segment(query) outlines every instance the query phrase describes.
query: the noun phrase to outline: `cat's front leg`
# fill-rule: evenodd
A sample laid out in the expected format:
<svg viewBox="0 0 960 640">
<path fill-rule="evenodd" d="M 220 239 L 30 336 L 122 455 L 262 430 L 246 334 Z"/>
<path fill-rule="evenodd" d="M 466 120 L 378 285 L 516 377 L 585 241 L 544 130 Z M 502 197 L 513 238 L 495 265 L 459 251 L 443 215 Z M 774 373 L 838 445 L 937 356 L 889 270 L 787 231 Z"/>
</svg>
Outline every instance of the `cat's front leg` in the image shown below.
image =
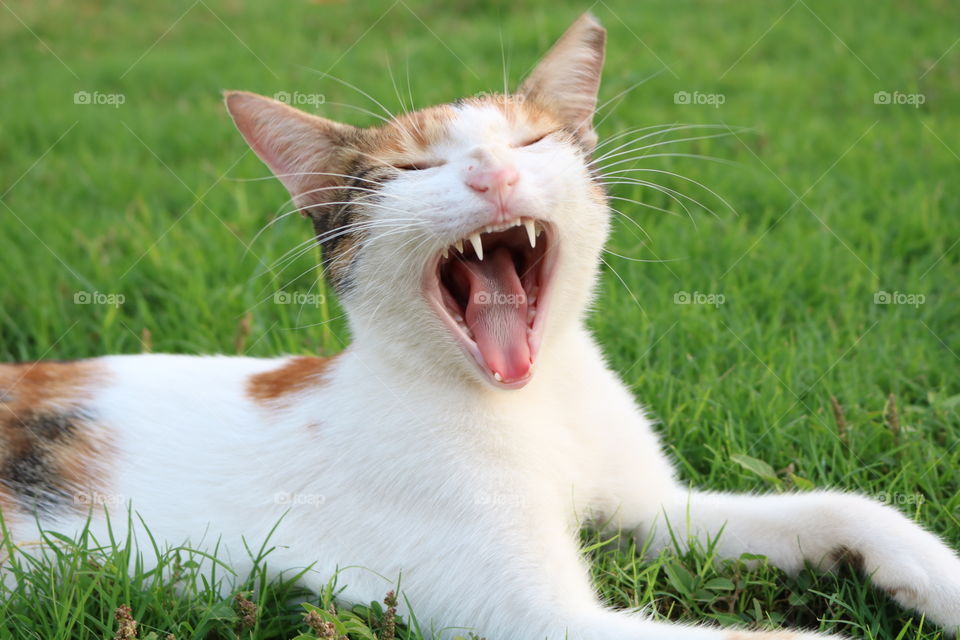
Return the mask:
<svg viewBox="0 0 960 640">
<path fill-rule="evenodd" d="M 764 555 L 775 565 L 789 572 L 797 572 L 807 563 L 829 570 L 842 561 L 852 562 L 901 605 L 917 611 L 955 635 L 960 625 L 960 559 L 938 538 L 907 518 L 895 509 L 859 495 L 833 492 L 817 492 L 763 496 L 681 492 L 665 505 L 660 520 L 652 530 L 654 548 L 671 545 L 671 537 L 663 516 L 679 541 L 697 539 L 703 542 L 717 537 L 717 551 L 722 557 L 736 558 L 745 553 Z"/>
</svg>

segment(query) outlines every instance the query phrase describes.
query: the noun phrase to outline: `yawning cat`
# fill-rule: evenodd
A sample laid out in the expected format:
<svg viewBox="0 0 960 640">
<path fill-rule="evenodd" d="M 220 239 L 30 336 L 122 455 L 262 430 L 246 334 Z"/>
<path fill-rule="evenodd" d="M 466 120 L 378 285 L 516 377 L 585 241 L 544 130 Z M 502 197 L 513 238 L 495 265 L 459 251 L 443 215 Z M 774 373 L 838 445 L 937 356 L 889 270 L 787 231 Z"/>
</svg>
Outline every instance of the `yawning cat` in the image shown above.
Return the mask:
<svg viewBox="0 0 960 640">
<path fill-rule="evenodd" d="M 172 544 L 216 539 L 233 564 L 244 562 L 244 540 L 272 539 L 271 566 L 277 570 L 313 566 L 304 578 L 316 589 L 338 569 L 347 601 L 376 601 L 402 575 L 402 588 L 424 629 L 472 628 L 492 639 L 681 640 L 816 637 L 802 632 L 754 632 L 653 622 L 639 613 L 606 609 L 594 592 L 578 544 L 578 526 L 598 522 L 651 542 L 651 553 L 671 543 L 670 527 L 680 541 L 718 539 L 719 557 L 761 554 L 791 573 L 810 563 L 829 569 L 842 557 L 855 559 L 877 587 L 955 633 L 960 621 L 960 559 L 937 538 L 895 510 L 861 496 L 827 491 L 763 496 L 691 492 L 681 483 L 635 398 L 610 369 L 584 323 L 610 221 L 606 195 L 590 161 L 598 139 L 592 125 L 604 53 L 605 31 L 587 14 L 572 25 L 513 95 L 475 97 L 400 116 L 380 127 L 361 129 L 317 117 L 253 93 L 229 92 L 226 105 L 243 137 L 288 189 L 299 209 L 311 219 L 323 248 L 325 271 L 347 313 L 354 343 L 334 358 L 293 357 L 270 359 L 160 355 L 113 356 L 68 363 L 43 362 L 0 366 L 0 508 L 15 540 L 35 540 L 37 522 L 49 529 L 73 533 L 91 516 L 91 495 L 123 495 L 157 538 Z M 105 538 L 104 509 L 94 504 L 91 529 Z"/>
</svg>

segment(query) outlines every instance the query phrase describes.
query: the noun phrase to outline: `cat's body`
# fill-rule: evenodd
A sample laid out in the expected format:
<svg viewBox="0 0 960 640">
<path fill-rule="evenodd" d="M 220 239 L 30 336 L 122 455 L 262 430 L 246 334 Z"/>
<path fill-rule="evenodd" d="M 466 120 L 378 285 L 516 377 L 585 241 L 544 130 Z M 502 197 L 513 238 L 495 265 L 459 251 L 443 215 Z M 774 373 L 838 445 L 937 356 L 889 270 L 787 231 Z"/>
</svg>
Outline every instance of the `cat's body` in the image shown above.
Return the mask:
<svg viewBox="0 0 960 640">
<path fill-rule="evenodd" d="M 244 540 L 257 544 L 272 531 L 274 570 L 313 567 L 304 580 L 317 589 L 340 567 L 345 600 L 377 600 L 399 579 L 422 625 L 434 628 L 469 627 L 490 638 L 702 639 L 747 637 L 747 632 L 658 624 L 601 606 L 576 543 L 578 528 L 588 522 L 653 539 L 652 552 L 670 543 L 668 520 L 679 541 L 720 536 L 719 555 L 762 554 L 791 572 L 810 562 L 828 569 L 841 557 L 858 559 L 875 583 L 903 604 L 954 630 L 960 622 L 960 560 L 939 540 L 892 509 L 853 494 L 819 493 L 759 497 L 698 494 L 680 483 L 632 394 L 611 371 L 582 323 L 608 224 L 605 197 L 588 163 L 596 139 L 590 124 L 602 60 L 603 32 L 589 16 L 580 19 L 520 89 L 522 99 L 479 99 L 412 115 L 369 133 L 317 118 L 250 94 L 230 94 L 227 103 L 241 132 L 311 216 L 325 244 L 327 270 L 348 312 L 355 342 L 336 357 L 264 359 L 154 355 L 104 357 L 81 362 L 0 365 L 0 505 L 15 540 L 35 538 L 34 510 L 49 528 L 72 532 L 82 527 L 93 505 L 93 532 L 106 533 L 101 504 L 122 511 L 128 500 L 157 538 L 171 543 L 214 544 L 242 571 L 247 557 Z"/>
</svg>

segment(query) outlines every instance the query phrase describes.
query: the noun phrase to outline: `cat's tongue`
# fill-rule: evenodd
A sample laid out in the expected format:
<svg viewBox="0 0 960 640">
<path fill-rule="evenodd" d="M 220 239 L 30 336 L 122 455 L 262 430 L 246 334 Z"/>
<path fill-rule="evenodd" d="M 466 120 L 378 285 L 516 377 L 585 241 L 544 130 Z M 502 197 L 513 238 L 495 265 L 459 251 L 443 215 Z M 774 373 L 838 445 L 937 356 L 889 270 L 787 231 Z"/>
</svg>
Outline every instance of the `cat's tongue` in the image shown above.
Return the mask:
<svg viewBox="0 0 960 640">
<path fill-rule="evenodd" d="M 527 334 L 527 299 L 510 251 L 501 247 L 493 251 L 482 260 L 455 261 L 458 275 L 467 279 L 469 286 L 469 294 L 466 307 L 465 320 L 483 357 L 491 371 L 499 374 L 504 381 L 509 382 L 524 378 L 530 372 L 531 356 Z"/>
</svg>

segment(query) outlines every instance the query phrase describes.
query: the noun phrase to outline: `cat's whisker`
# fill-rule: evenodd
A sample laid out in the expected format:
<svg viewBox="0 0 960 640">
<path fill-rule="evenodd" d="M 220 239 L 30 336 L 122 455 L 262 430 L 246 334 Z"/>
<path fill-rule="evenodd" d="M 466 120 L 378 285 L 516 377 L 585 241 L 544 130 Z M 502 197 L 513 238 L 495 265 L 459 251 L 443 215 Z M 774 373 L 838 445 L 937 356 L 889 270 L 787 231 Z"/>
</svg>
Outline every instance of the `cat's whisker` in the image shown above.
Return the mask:
<svg viewBox="0 0 960 640">
<path fill-rule="evenodd" d="M 403 203 L 420 204 L 412 198 L 383 192 L 362 187 L 353 187 L 349 185 L 342 186 L 328 186 L 305 191 L 298 194 L 298 198 L 326 191 L 334 191 L 341 189 L 348 191 L 357 191 L 365 193 L 356 199 L 346 203 L 368 204 L 372 206 L 380 205 L 382 209 L 388 206 L 381 203 L 374 202 L 368 199 L 370 197 L 393 197 Z M 280 206 L 285 206 L 289 204 L 293 204 L 293 198 L 289 198 Z M 314 207 L 323 206 L 325 203 L 320 202 L 309 205 L 309 207 Z M 298 207 L 292 211 L 302 211 L 305 207 Z M 344 204 L 344 202 L 337 202 L 329 204 Z M 288 211 L 282 213 L 290 213 Z"/>
<path fill-rule="evenodd" d="M 388 74 L 398 102 L 399 102 L 402 114 L 408 113 L 409 111 L 399 90 L 396 80 L 392 71 L 392 64 L 389 57 L 387 60 L 387 66 Z"/>
<path fill-rule="evenodd" d="M 628 129 L 603 139 L 595 146 L 594 151 L 598 150 L 626 137 L 637 133 L 654 129 L 666 129 L 671 127 L 684 126 L 697 126 L 693 123 L 682 123 L 677 122 L 673 123 L 664 123 Z"/>
<path fill-rule="evenodd" d="M 646 134 L 629 140 L 620 144 L 613 148 L 606 151 L 601 155 L 591 160 L 591 164 L 597 164 L 608 158 L 613 157 L 622 150 L 641 150 L 639 149 L 629 149 L 634 145 L 645 140 L 658 136 L 679 131 L 687 131 L 701 129 L 723 129 L 727 135 L 733 135 L 728 126 L 716 125 L 690 124 L 692 125 L 677 125 L 651 132 Z"/>
<path fill-rule="evenodd" d="M 644 154 L 616 162 L 602 168 L 596 168 L 599 172 L 615 166 L 628 163 L 632 161 L 638 161 L 646 159 L 665 157 L 679 157 L 703 160 L 738 168 L 745 167 L 742 163 L 731 161 L 713 156 L 701 154 L 678 152 L 662 152 L 651 154 Z"/>
<path fill-rule="evenodd" d="M 276 214 L 271 220 L 254 235 L 248 246 L 248 250 L 267 229 L 280 220 L 294 214 L 302 212 L 300 207 L 295 209 Z M 331 186 L 323 187 L 307 191 L 300 194 L 302 196 L 328 190 L 342 189 L 356 191 L 362 191 L 377 195 L 395 195 L 393 194 L 383 194 L 375 190 L 347 185 L 341 186 Z M 282 206 L 288 204 L 292 204 L 294 198 L 289 198 Z M 410 200 L 405 197 L 404 200 Z"/>
<path fill-rule="evenodd" d="M 691 201 L 705 210 L 715 215 L 711 209 L 691 197 L 659 184 L 647 181 L 632 179 L 636 181 L 632 183 L 641 186 L 645 186 L 660 192 L 672 199 L 684 210 L 696 228 L 696 222 L 690 210 L 680 198 L 685 198 Z M 634 201 L 635 205 L 641 203 Z M 621 199 L 629 201 L 629 199 L 621 198 Z"/>
<path fill-rule="evenodd" d="M 323 234 L 313 237 L 307 242 L 313 245 L 321 245 L 342 236 L 361 231 L 379 228 L 407 226 L 397 224 L 393 221 L 366 221 L 342 226 Z M 282 269 L 287 264 L 291 263 L 305 253 L 312 247 L 303 248 L 302 244 L 287 252 L 276 261 L 272 268 L 275 269 Z M 287 256 L 292 252 L 296 252 L 291 256 Z"/>
<path fill-rule="evenodd" d="M 431 240 L 427 237 L 422 239 L 412 250 L 406 251 L 404 256 L 401 261 L 396 270 L 401 273 L 406 267 L 408 261 L 418 256 L 421 248 Z M 373 322 L 375 320 L 376 315 L 385 302 L 385 299 L 382 299 L 373 310 L 371 316 Z M 403 244 L 403 250 L 410 246 L 415 239 L 412 239 Z M 368 303 L 363 306 L 365 307 L 369 307 Z"/>
<path fill-rule="evenodd" d="M 616 102 L 612 109 L 595 123 L 594 128 L 598 128 L 612 115 L 616 112 L 616 108 L 619 107 L 622 101 L 628 94 L 652 79 L 664 72 L 665 68 L 661 68 L 650 75 L 625 89 L 606 101 L 595 109 L 595 113 L 599 114 L 610 104 Z"/>
<path fill-rule="evenodd" d="M 608 196 L 608 199 L 612 200 L 628 202 L 642 207 L 651 209 L 673 216 L 678 216 L 682 215 L 674 211 L 648 203 L 620 196 Z"/>
<path fill-rule="evenodd" d="M 392 120 L 370 110 L 350 104 L 333 101 L 325 101 L 324 104 L 327 105 L 346 108 L 375 118 L 385 123 L 391 123 Z"/>
<path fill-rule="evenodd" d="M 591 161 L 591 165 L 597 165 L 606 160 L 624 155 L 671 144 L 675 144 L 720 138 L 733 136 L 734 132 L 726 131 L 721 133 L 699 136 L 695 136 L 683 138 L 678 138 L 656 142 L 638 147 L 628 149 L 614 153 L 612 152 Z M 634 144 L 632 142 L 627 144 Z"/>
<path fill-rule="evenodd" d="M 309 241 L 313 241 L 326 242 L 342 235 L 363 229 L 394 224 L 412 219 L 394 219 L 392 220 L 365 220 L 341 226 L 326 232 L 318 236 L 311 237 Z M 290 253 L 297 250 L 303 243 L 286 252 L 275 261 L 271 268 L 278 268 L 277 263 L 285 260 Z"/>
<path fill-rule="evenodd" d="M 634 258 L 629 256 L 623 255 L 606 248 L 604 248 L 604 252 L 622 259 L 633 262 L 646 263 L 664 263 L 675 262 L 684 260 L 684 258 L 660 259 L 646 259 Z"/>
<path fill-rule="evenodd" d="M 602 255 L 598 257 L 602 263 L 607 266 L 624 287 L 642 314 L 646 317 L 647 314 L 644 308 L 626 282 L 616 269 L 605 260 Z"/>
<path fill-rule="evenodd" d="M 735 216 L 739 217 L 739 213 L 728 201 L 715 191 L 704 184 L 696 180 L 672 171 L 652 168 L 632 168 L 617 171 L 605 175 L 620 175 L 626 173 L 640 172 L 665 174 L 691 183 L 701 188 L 717 199 L 727 207 Z"/>
<path fill-rule="evenodd" d="M 318 74 L 353 90 L 365 97 L 383 110 L 387 115 L 390 120 L 395 119 L 395 115 L 380 102 L 371 95 L 353 84 L 333 75 L 328 72 L 320 72 L 314 69 L 307 68 L 307 70 Z"/>
<path fill-rule="evenodd" d="M 333 240 L 339 237 L 360 231 L 368 232 L 380 229 L 395 230 L 403 230 L 415 228 L 420 221 L 413 218 L 406 218 L 404 219 L 376 220 L 368 220 L 342 226 L 315 237 L 312 240 L 320 244 Z M 290 263 L 303 253 L 292 257 L 285 262 Z M 361 248 L 363 242 L 367 238 L 361 238 Z"/>
<path fill-rule="evenodd" d="M 507 63 L 504 40 L 503 37 L 503 27 L 502 23 L 498 18 L 498 32 L 501 55 L 502 74 L 503 86 L 503 95 L 510 95 L 509 87 Z"/>
<path fill-rule="evenodd" d="M 627 179 L 629 184 L 652 188 L 669 196 L 680 204 L 691 220 L 696 228 L 696 223 L 691 214 L 690 209 L 684 205 L 679 199 L 684 199 L 708 213 L 717 220 L 721 219 L 714 209 L 695 198 L 687 194 L 654 182 L 647 181 L 629 182 L 633 179 Z"/>
<path fill-rule="evenodd" d="M 369 229 L 388 226 L 387 222 L 367 221 L 343 226 L 321 235 L 312 237 L 290 249 L 268 266 L 267 271 L 281 271 L 288 265 L 307 253 L 314 247 L 348 234 Z M 266 271 L 256 275 L 262 276 Z"/>
<path fill-rule="evenodd" d="M 412 109 L 414 109 L 416 104 L 413 96 L 411 83 L 410 78 L 411 78 L 410 69 L 410 62 L 409 55 L 405 57 L 406 78 L 407 92 L 410 104 Z"/>
<path fill-rule="evenodd" d="M 275 178 L 315 176 L 323 176 L 334 177 L 357 180 L 377 185 L 382 185 L 377 181 L 351 175 L 331 172 L 304 171 L 300 172 L 279 173 L 274 175 L 254 178 L 232 178 L 231 181 L 238 182 L 254 182 L 271 180 Z"/>
<path fill-rule="evenodd" d="M 357 250 L 362 252 L 367 249 L 376 242 L 394 236 L 418 230 L 416 229 L 422 225 L 409 225 L 404 227 L 387 231 L 383 233 L 369 235 L 361 244 Z M 403 254 L 407 246 L 418 239 L 423 238 L 424 243 L 431 239 L 429 235 L 414 235 L 392 251 L 383 261 L 385 264 L 394 264 L 395 257 L 399 254 Z M 401 264 L 408 258 L 405 254 L 401 258 Z"/>
<path fill-rule="evenodd" d="M 328 263 L 324 265 L 313 265 L 290 280 L 280 288 L 284 289 L 304 276 L 315 269 L 320 268 L 321 276 L 325 276 L 331 270 L 346 262 L 353 260 L 342 255 L 334 258 Z M 360 245 L 357 250 L 358 254 L 370 243 L 368 242 Z M 408 256 L 402 260 L 400 265 L 398 266 L 398 270 L 409 257 L 409 253 Z M 412 238 L 411 241 L 416 240 L 416 238 Z M 401 251 L 404 248 L 400 247 Z"/>
<path fill-rule="evenodd" d="M 288 211 L 281 214 L 278 214 L 269 221 L 255 234 L 247 245 L 243 255 L 246 255 L 251 249 L 253 245 L 259 238 L 259 237 L 275 224 L 281 220 L 292 215 L 299 213 L 299 209 L 296 210 Z"/>
<path fill-rule="evenodd" d="M 647 242 L 652 242 L 652 238 L 640 224 L 630 216 L 616 208 L 610 205 L 610 210 L 616 213 L 637 227 L 646 240 L 641 239 L 634 233 L 632 229 L 628 229 L 632 235 L 642 243 Z M 651 208 L 661 210 L 672 215 L 679 215 L 674 212 L 650 205 Z"/>
</svg>

